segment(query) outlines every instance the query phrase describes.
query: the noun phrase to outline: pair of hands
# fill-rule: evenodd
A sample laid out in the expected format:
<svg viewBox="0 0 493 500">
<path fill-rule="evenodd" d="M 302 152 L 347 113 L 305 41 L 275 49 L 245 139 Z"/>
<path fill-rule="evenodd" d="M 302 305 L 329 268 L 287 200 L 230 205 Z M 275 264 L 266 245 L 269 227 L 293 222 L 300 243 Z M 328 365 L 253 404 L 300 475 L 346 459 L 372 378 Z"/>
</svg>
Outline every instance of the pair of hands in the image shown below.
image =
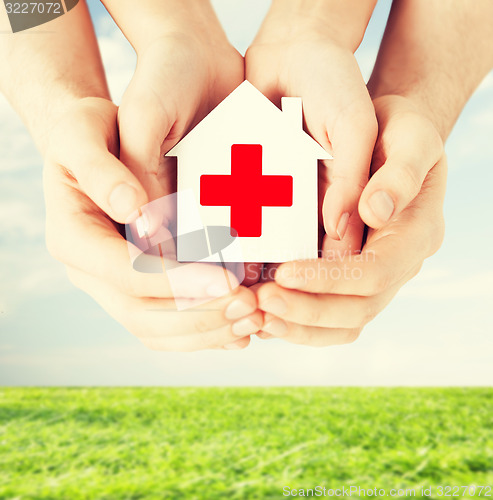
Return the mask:
<svg viewBox="0 0 493 500">
<path fill-rule="evenodd" d="M 138 67 L 119 109 L 106 99 L 84 98 L 60 119 L 50 133 L 45 165 L 45 185 L 47 209 L 47 243 L 52 254 L 66 264 L 73 283 L 88 293 L 147 346 L 154 349 L 187 350 L 246 347 L 255 332 L 262 338 L 281 337 L 292 342 L 314 345 L 338 344 L 355 340 L 364 325 L 388 303 L 402 285 L 418 271 L 424 259 L 439 247 L 443 232 L 442 206 L 445 186 L 445 167 L 439 135 L 429 121 L 414 110 L 410 102 L 398 96 L 382 96 L 372 103 L 351 50 L 308 30 L 288 39 L 276 29 L 276 19 L 267 21 L 246 56 L 246 76 L 243 58 L 222 37 L 202 36 L 198 30 L 189 35 L 175 34 L 147 42 L 139 52 Z M 323 258 L 316 261 L 285 263 L 276 270 L 275 281 L 250 287 L 240 286 L 231 293 L 188 312 L 173 313 L 174 299 L 164 275 L 143 274 L 133 270 L 120 226 L 133 211 L 150 200 L 175 192 L 176 174 L 162 156 L 168 150 L 246 77 L 275 102 L 283 95 L 302 96 L 308 131 L 337 158 L 321 170 L 322 209 L 320 218 L 325 230 L 322 246 Z M 220 268 L 203 264 L 187 265 L 191 280 L 184 280 L 180 295 L 191 299 L 201 296 L 212 296 Z M 352 254 L 361 248 L 364 222 L 371 227 L 361 256 Z M 372 195 L 383 191 L 388 194 L 371 204 Z M 368 183 L 370 163 L 374 175 Z"/>
</svg>

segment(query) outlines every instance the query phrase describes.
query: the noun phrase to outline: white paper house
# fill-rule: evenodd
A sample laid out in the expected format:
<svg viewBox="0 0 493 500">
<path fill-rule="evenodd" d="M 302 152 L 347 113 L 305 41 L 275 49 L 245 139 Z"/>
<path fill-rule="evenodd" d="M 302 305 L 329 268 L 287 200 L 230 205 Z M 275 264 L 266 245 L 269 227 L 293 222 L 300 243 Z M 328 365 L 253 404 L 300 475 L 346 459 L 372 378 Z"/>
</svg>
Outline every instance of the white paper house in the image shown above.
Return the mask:
<svg viewBox="0 0 493 500">
<path fill-rule="evenodd" d="M 214 226 L 232 227 L 240 245 L 243 262 L 280 262 L 317 257 L 318 222 L 317 179 L 317 160 L 332 157 L 302 129 L 302 103 L 300 98 L 282 97 L 282 111 L 246 80 L 215 108 L 173 148 L 165 156 L 178 156 L 177 192 L 178 260 L 189 260 L 182 257 L 191 253 L 180 248 L 180 236 L 203 227 Z M 196 199 L 200 220 L 197 220 L 197 211 L 191 210 L 180 202 L 180 193 L 191 191 Z M 222 256 L 225 261 L 237 260 L 226 253 Z"/>
</svg>

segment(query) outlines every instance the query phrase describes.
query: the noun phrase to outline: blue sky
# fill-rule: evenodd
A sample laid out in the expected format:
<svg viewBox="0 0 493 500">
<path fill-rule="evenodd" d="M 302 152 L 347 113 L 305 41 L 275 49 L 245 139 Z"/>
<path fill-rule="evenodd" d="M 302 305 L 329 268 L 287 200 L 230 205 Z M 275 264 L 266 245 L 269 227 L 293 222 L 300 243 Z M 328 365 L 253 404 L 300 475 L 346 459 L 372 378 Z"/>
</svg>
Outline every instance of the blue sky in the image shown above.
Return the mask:
<svg viewBox="0 0 493 500">
<path fill-rule="evenodd" d="M 467 105 L 447 144 L 449 159 L 449 178 L 445 209 L 447 232 L 441 251 L 426 262 L 420 275 L 403 288 L 391 305 L 367 327 L 357 343 L 346 346 L 318 349 L 289 345 L 280 341 L 254 341 L 251 347 L 241 352 L 162 353 L 149 351 L 104 312 L 99 306 L 68 282 L 63 267 L 48 255 L 44 245 L 44 208 L 41 180 L 42 161 L 24 127 L 4 99 L 0 99 L 0 385 L 87 385 L 91 384 L 128 385 L 355 385 L 491 385 L 493 381 L 493 331 L 490 312 L 493 301 L 493 267 L 489 250 L 493 245 L 491 188 L 493 181 L 493 73 L 490 73 Z M 135 54 L 99 3 L 94 0 L 89 2 L 96 26 L 113 98 L 119 101 L 135 67 Z M 268 0 L 215 0 L 214 4 L 232 42 L 242 53 L 246 49 L 268 7 Z M 364 41 L 356 55 L 365 78 L 369 76 L 385 24 L 390 1 L 380 0 Z"/>
</svg>

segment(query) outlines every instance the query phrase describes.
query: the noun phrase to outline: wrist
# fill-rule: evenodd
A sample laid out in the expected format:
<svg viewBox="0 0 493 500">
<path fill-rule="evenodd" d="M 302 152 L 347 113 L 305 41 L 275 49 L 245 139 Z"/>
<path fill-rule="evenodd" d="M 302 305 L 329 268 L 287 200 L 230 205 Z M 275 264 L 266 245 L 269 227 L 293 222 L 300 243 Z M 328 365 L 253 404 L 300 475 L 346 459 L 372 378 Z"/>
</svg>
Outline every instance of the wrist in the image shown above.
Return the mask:
<svg viewBox="0 0 493 500">
<path fill-rule="evenodd" d="M 289 39 L 299 37 L 303 38 L 306 34 L 325 39 L 329 39 L 335 44 L 354 53 L 362 41 L 366 28 L 377 0 L 347 0 L 343 1 L 337 0 L 312 0 L 308 6 L 306 0 L 273 0 L 268 18 L 276 21 L 280 31 L 284 31 L 284 38 Z"/>
<path fill-rule="evenodd" d="M 419 82 L 411 81 L 412 85 L 401 82 L 397 79 L 389 78 L 386 79 L 373 73 L 368 83 L 368 90 L 373 101 L 380 98 L 393 96 L 403 98 L 408 102 L 415 112 L 420 114 L 429 120 L 433 125 L 439 134 L 443 142 L 445 142 L 452 129 L 457 117 L 452 106 L 447 110 L 443 110 L 437 103 L 437 99 L 433 97 L 431 90 L 425 85 L 420 85 Z"/>
<path fill-rule="evenodd" d="M 135 23 L 135 6 L 133 0 L 102 0 L 106 7 L 124 34 L 138 54 L 145 52 L 147 48 L 162 39 L 168 39 L 174 37 L 195 41 L 199 44 L 206 45 L 230 45 L 228 40 L 211 5 L 208 0 L 169 0 L 165 2 L 156 2 L 152 0 L 140 0 L 139 5 L 139 23 Z"/>
<path fill-rule="evenodd" d="M 388 94 L 406 96 L 434 123 L 444 141 L 448 136 L 466 103 L 482 79 L 491 68 L 492 60 L 491 44 L 486 35 L 490 29 L 490 19 L 493 12 L 493 3 L 487 0 L 476 2 L 474 10 L 466 3 L 459 2 L 451 10 L 445 2 L 424 0 L 402 0 L 393 4 L 372 76 L 367 86 L 373 98 Z"/>
<path fill-rule="evenodd" d="M 82 97 L 66 103 L 64 110 L 60 108 L 58 114 L 52 116 L 53 120 L 47 129 L 43 131 L 41 138 L 41 153 L 45 159 L 50 159 L 56 162 L 59 155 L 61 145 L 60 138 L 66 134 L 68 130 L 72 130 L 74 137 L 81 137 L 84 131 L 91 130 L 95 132 L 93 138 L 96 142 L 101 141 L 109 145 L 108 138 L 115 138 L 117 133 L 117 117 L 118 107 L 109 99 L 98 97 Z M 118 155 L 118 140 L 111 140 L 112 154 Z"/>
<path fill-rule="evenodd" d="M 50 105 L 37 106 L 35 110 L 31 107 L 26 111 L 21 109 L 20 113 L 37 147 L 43 156 L 46 153 L 50 135 L 52 131 L 57 125 L 63 117 L 70 113 L 75 108 L 95 99 L 102 99 L 110 101 L 109 93 L 103 89 L 99 90 L 75 93 L 68 90 L 50 94 L 54 97 L 48 97 L 46 100 Z"/>
</svg>

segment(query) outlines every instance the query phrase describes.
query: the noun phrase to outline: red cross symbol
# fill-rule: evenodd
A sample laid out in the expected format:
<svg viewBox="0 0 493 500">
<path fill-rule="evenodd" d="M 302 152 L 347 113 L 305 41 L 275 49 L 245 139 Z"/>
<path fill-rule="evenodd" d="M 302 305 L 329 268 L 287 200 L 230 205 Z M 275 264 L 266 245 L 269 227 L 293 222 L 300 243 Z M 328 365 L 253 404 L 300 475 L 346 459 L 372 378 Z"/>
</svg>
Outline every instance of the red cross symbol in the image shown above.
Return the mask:
<svg viewBox="0 0 493 500">
<path fill-rule="evenodd" d="M 273 207 L 278 206 L 286 207 L 292 205 L 293 191 L 293 177 L 286 175 L 262 175 L 262 146 L 250 144 L 236 144 L 231 147 L 231 175 L 202 175 L 200 179 L 200 205 L 205 206 L 231 206 L 231 228 L 235 230 L 238 237 L 260 237 L 262 233 L 262 207 L 267 206 Z"/>
</svg>

